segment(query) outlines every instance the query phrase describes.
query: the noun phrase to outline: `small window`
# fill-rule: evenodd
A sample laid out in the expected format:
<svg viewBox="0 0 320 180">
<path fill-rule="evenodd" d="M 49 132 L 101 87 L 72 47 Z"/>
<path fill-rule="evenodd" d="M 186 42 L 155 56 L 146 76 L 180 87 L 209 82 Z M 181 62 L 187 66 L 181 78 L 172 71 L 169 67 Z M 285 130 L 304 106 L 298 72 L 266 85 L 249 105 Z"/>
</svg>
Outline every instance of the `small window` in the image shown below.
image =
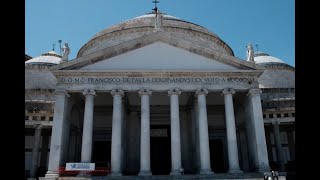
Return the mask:
<svg viewBox="0 0 320 180">
<path fill-rule="evenodd" d="M 274 118 L 273 114 L 269 114 L 269 118 Z"/>
<path fill-rule="evenodd" d="M 277 114 L 277 118 L 281 118 L 281 114 Z"/>
<path fill-rule="evenodd" d="M 49 117 L 49 121 L 53 121 L 53 117 Z"/>
<path fill-rule="evenodd" d="M 292 117 L 295 117 L 295 113 L 292 113 Z"/>
<path fill-rule="evenodd" d="M 32 119 L 33 120 L 37 120 L 37 116 L 33 116 Z"/>
<path fill-rule="evenodd" d="M 45 116 L 41 116 L 41 121 L 44 121 L 46 117 Z"/>
<path fill-rule="evenodd" d="M 263 118 L 266 118 L 266 116 L 267 115 L 263 114 Z"/>
<path fill-rule="evenodd" d="M 25 120 L 29 120 L 29 116 L 25 116 Z"/>
<path fill-rule="evenodd" d="M 284 113 L 284 117 L 289 117 L 289 114 L 288 113 Z"/>
</svg>

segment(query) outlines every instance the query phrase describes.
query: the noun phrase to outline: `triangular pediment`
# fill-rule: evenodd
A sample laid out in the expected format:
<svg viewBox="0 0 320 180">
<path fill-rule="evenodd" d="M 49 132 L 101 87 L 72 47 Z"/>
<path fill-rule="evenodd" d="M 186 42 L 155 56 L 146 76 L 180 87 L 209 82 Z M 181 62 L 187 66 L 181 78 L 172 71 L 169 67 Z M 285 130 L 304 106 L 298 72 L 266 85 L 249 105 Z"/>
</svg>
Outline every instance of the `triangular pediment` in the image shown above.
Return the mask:
<svg viewBox="0 0 320 180">
<path fill-rule="evenodd" d="M 80 68 L 80 70 L 194 70 L 192 69 L 199 70 L 236 70 L 236 68 L 232 66 L 222 63 L 218 61 L 207 58 L 167 44 L 161 42 L 157 42 L 146 46 L 108 59 L 103 60 L 93 64 Z"/>
<path fill-rule="evenodd" d="M 234 57 L 214 50 L 209 48 L 200 46 L 192 42 L 172 36 L 171 34 L 165 32 L 159 31 L 109 48 L 90 54 L 83 56 L 71 61 L 52 67 L 52 70 L 220 70 L 224 71 L 243 70 L 254 70 L 258 69 L 254 63 L 244 61 Z"/>
</svg>

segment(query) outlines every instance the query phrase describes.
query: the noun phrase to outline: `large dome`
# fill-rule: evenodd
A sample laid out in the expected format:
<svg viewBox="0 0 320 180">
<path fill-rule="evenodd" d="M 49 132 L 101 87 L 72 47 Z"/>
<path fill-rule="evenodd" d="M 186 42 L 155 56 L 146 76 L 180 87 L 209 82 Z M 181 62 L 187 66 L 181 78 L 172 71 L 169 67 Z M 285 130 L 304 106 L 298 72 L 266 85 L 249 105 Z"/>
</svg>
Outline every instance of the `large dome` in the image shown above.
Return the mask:
<svg viewBox="0 0 320 180">
<path fill-rule="evenodd" d="M 79 57 L 96 52 L 129 41 L 155 32 L 156 14 L 154 13 L 148 13 L 148 14 L 136 17 L 132 19 L 128 20 L 116 25 L 109 27 L 94 35 L 78 52 L 77 57 Z M 185 21 L 173 16 L 162 13 L 158 13 L 158 18 L 161 24 L 160 29 L 166 32 L 175 37 L 188 40 L 199 44 L 205 47 L 209 47 L 222 53 L 227 54 L 234 56 L 232 49 L 221 39 L 215 34 L 209 31 L 205 28 L 199 25 L 189 22 Z"/>
</svg>

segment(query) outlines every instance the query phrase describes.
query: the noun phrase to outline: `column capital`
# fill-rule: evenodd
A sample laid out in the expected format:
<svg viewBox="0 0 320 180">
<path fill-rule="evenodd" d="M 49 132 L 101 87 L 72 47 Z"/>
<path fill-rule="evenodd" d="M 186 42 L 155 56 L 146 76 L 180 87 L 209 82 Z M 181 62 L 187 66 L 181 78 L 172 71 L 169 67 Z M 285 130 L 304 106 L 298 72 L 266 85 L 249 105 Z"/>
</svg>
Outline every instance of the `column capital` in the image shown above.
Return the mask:
<svg viewBox="0 0 320 180">
<path fill-rule="evenodd" d="M 85 89 L 85 91 L 84 89 L 82 93 L 84 93 L 82 94 L 86 96 L 87 95 L 91 95 L 95 96 L 96 95 L 96 91 L 95 90 Z"/>
<path fill-rule="evenodd" d="M 70 97 L 70 95 L 66 90 L 60 89 L 56 89 L 54 92 L 55 95 L 64 95 L 68 97 Z"/>
<path fill-rule="evenodd" d="M 177 88 L 173 88 L 175 89 L 169 89 L 168 91 L 168 95 L 180 95 L 181 94 L 181 90 Z"/>
<path fill-rule="evenodd" d="M 280 124 L 280 121 L 277 120 L 277 117 L 276 119 L 272 119 L 271 122 L 273 125 L 278 124 Z"/>
<path fill-rule="evenodd" d="M 247 95 L 250 96 L 248 95 L 253 95 L 251 96 L 255 95 L 259 95 L 263 92 L 262 91 L 261 89 L 250 89 Z"/>
<path fill-rule="evenodd" d="M 234 93 L 235 95 L 235 90 L 231 88 L 225 88 L 222 92 L 224 95 L 229 94 L 233 95 Z"/>
<path fill-rule="evenodd" d="M 124 91 L 120 89 L 115 89 L 111 91 L 112 96 L 119 95 L 124 96 Z"/>
<path fill-rule="evenodd" d="M 36 129 L 42 129 L 43 127 L 43 125 L 41 124 L 35 124 L 32 126 Z"/>
<path fill-rule="evenodd" d="M 140 89 L 139 91 L 139 95 L 151 95 L 152 93 L 153 92 L 149 89 Z"/>
<path fill-rule="evenodd" d="M 207 95 L 208 94 L 208 90 L 204 88 L 200 88 L 202 89 L 197 89 L 195 92 L 196 95 Z"/>
</svg>

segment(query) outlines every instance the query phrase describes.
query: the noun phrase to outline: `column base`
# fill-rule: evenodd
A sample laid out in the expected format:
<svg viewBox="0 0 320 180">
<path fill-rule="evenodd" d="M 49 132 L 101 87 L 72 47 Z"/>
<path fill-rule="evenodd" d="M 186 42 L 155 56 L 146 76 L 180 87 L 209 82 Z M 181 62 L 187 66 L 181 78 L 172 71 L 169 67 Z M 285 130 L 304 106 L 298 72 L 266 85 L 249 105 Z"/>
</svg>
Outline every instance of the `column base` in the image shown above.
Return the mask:
<svg viewBox="0 0 320 180">
<path fill-rule="evenodd" d="M 268 166 L 263 166 L 265 167 L 260 167 L 256 169 L 256 173 L 257 172 L 261 173 L 270 172 L 270 167 Z"/>
<path fill-rule="evenodd" d="M 77 177 L 85 177 L 83 178 L 91 177 L 91 175 L 86 173 L 87 172 L 79 172 L 81 173 L 76 176 Z"/>
<path fill-rule="evenodd" d="M 170 175 L 175 175 L 173 176 L 182 175 L 182 171 L 181 173 L 180 170 L 171 170 Z"/>
<path fill-rule="evenodd" d="M 45 177 L 40 177 L 39 180 L 41 179 L 46 180 L 52 180 L 50 179 L 55 180 L 59 177 L 59 174 L 57 172 L 47 171 L 45 175 Z"/>
<path fill-rule="evenodd" d="M 120 172 L 112 172 L 108 175 L 106 176 L 122 176 L 122 173 Z"/>
<path fill-rule="evenodd" d="M 138 175 L 139 176 L 151 176 L 152 175 L 151 171 L 150 171 L 142 170 L 144 171 L 140 171 Z"/>
<path fill-rule="evenodd" d="M 57 177 L 39 177 L 39 180 L 57 180 L 59 178 Z"/>
<path fill-rule="evenodd" d="M 279 172 L 279 176 L 287 176 L 287 172 L 283 171 L 284 172 Z"/>
<path fill-rule="evenodd" d="M 214 174 L 214 172 L 210 169 L 201 169 L 199 172 L 199 174 Z"/>
<path fill-rule="evenodd" d="M 228 173 L 233 174 L 243 173 L 244 172 L 239 169 L 230 169 L 229 168 Z"/>
</svg>

